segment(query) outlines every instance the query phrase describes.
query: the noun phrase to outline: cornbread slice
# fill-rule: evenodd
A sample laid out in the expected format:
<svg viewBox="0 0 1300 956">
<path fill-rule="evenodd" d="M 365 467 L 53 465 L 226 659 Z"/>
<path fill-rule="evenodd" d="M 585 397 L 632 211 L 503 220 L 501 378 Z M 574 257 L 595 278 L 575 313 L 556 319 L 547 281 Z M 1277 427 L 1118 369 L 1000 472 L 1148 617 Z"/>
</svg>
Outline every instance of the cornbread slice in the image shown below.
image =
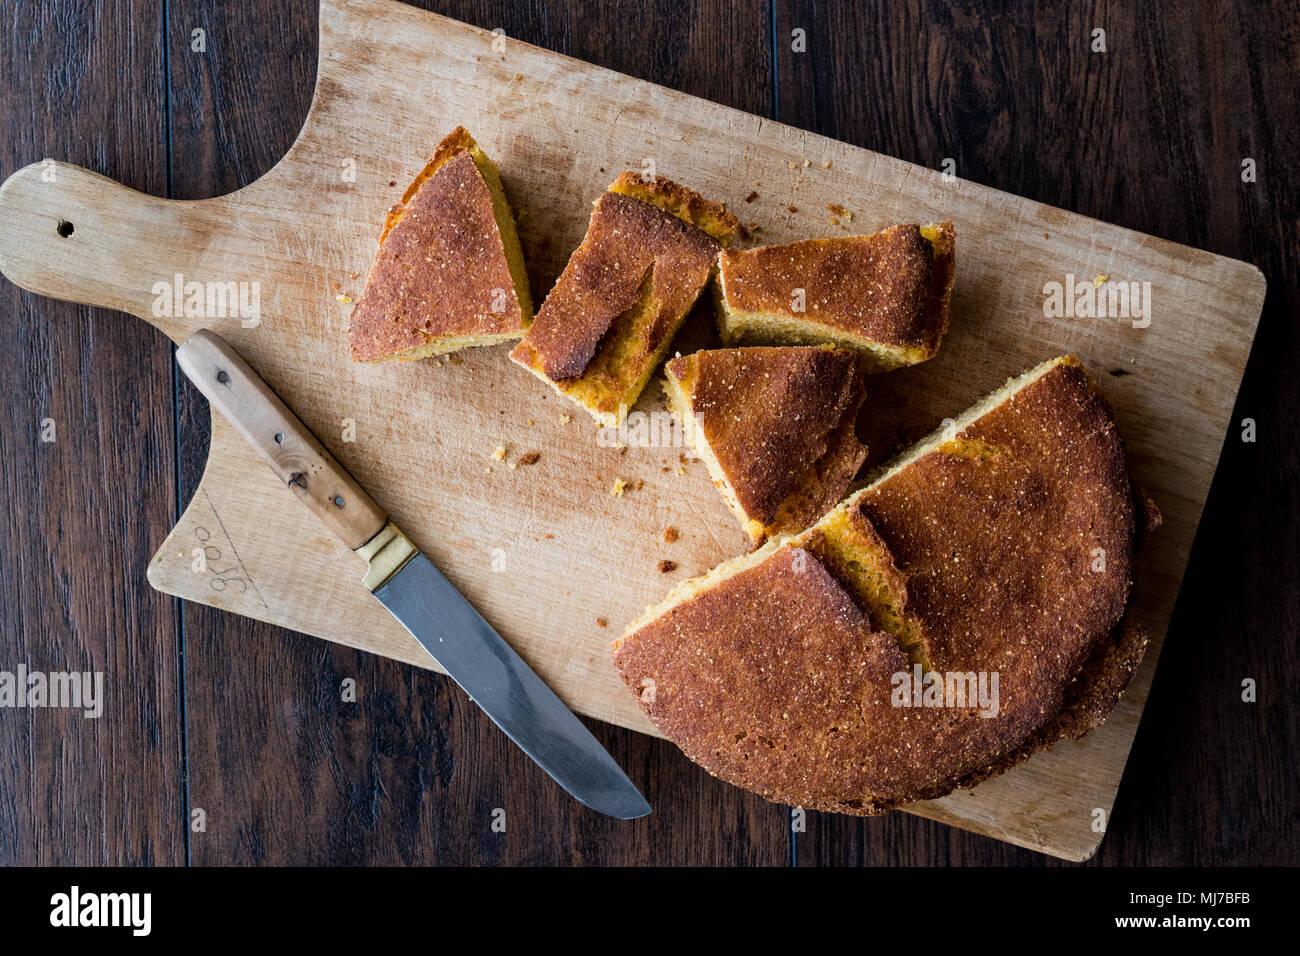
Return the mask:
<svg viewBox="0 0 1300 956">
<path fill-rule="evenodd" d="M 799 531 L 839 502 L 866 457 L 867 449 L 856 439 L 855 420 L 864 398 L 863 377 L 854 353 L 827 347 L 754 347 L 702 351 L 668 361 L 665 387 L 670 405 L 726 502 L 753 540 L 761 541 L 775 533 Z"/>
<path fill-rule="evenodd" d="M 1112 414 L 1076 359 L 1065 356 L 1026 372 L 882 469 L 873 481 L 798 536 L 779 538 L 676 588 L 614 643 L 614 663 L 657 727 L 711 773 L 785 804 L 864 815 L 972 786 L 1066 736 L 1081 736 L 1105 719 L 1142 659 L 1146 634 L 1123 623 L 1137 524 L 1135 495 Z M 921 705 L 899 689 L 918 671 L 998 680 L 996 707 L 940 695 L 941 706 Z"/>
<path fill-rule="evenodd" d="M 349 324 L 353 361 L 408 360 L 521 338 L 532 319 L 532 302 L 521 248 L 497 168 L 464 128 L 458 127 L 439 144 L 433 156 L 386 217 L 377 253 Z"/>
<path fill-rule="evenodd" d="M 954 261 L 955 236 L 951 222 L 934 225 L 899 225 L 871 235 L 810 240 L 721 253 L 717 291 L 721 334 L 726 343 L 803 344 L 832 343 L 859 350 L 869 371 L 882 371 L 923 361 L 935 356 L 948 324 Z"/>
<path fill-rule="evenodd" d="M 640 394 L 712 273 L 719 251 L 732 240 L 739 224 L 724 206 L 664 178 L 645 180 L 638 174 L 625 171 L 596 202 L 587 233 L 537 315 L 537 319 L 510 357 L 587 410 L 602 425 L 616 425 Z"/>
</svg>

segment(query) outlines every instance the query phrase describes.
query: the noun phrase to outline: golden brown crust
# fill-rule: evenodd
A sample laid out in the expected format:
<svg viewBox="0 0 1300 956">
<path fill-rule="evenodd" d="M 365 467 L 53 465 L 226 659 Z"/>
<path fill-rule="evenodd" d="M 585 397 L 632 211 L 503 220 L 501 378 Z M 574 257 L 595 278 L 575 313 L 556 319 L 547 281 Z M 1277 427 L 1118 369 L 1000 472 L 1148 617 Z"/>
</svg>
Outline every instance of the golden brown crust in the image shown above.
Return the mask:
<svg viewBox="0 0 1300 956">
<path fill-rule="evenodd" d="M 471 152 L 477 148 L 477 143 L 464 127 L 458 126 L 439 143 L 433 155 L 421 171 L 408 186 L 399 202 L 392 207 L 387 215 L 380 239 L 381 244 L 391 230 L 401 218 L 407 205 L 422 185 L 429 179 L 448 161 L 463 152 Z"/>
<path fill-rule="evenodd" d="M 597 200 L 584 240 L 572 256 L 523 340 L 512 352 L 510 358 L 546 379 L 599 416 L 613 416 L 621 406 L 631 406 L 709 278 L 720 247 L 718 241 L 690 223 L 652 204 L 609 190 Z"/>
<path fill-rule="evenodd" d="M 942 443 L 854 496 L 808 531 L 782 544 L 758 563 L 646 616 L 619 644 L 614 658 L 630 687 L 647 680 L 673 690 L 647 711 L 662 731 L 713 773 L 781 802 L 851 813 L 872 813 L 977 783 L 1065 736 L 1078 736 L 1105 719 L 1142 658 L 1146 635 L 1120 625 L 1129 589 L 1136 520 L 1124 452 L 1109 409 L 1076 362 L 1056 364 Z M 998 713 L 984 718 L 970 708 L 877 706 L 910 663 L 939 672 L 998 674 Z M 777 747 L 748 748 L 725 738 L 747 722 L 761 727 Z M 859 717 L 841 707 L 810 711 L 808 700 L 842 701 L 846 692 L 863 705 Z M 813 560 L 820 573 L 796 573 L 796 556 Z M 782 736 L 779 732 L 793 707 L 802 715 Z M 843 598 L 830 599 L 826 576 L 839 584 Z M 870 625 L 842 609 L 847 599 Z"/>
<path fill-rule="evenodd" d="M 354 361 L 374 361 L 394 356 L 443 336 L 470 337 L 521 334 L 525 320 L 494 213 L 492 195 L 463 139 L 454 132 L 435 154 L 436 171 L 420 179 L 410 197 L 390 214 L 379 249 L 350 322 L 351 351 Z"/>
<path fill-rule="evenodd" d="M 631 171 L 625 171 L 609 186 L 609 191 L 630 196 L 664 210 L 702 230 L 725 247 L 732 242 L 739 228 L 739 220 L 721 203 L 710 200 L 685 186 L 663 177 L 647 177 Z"/>
<path fill-rule="evenodd" d="M 801 530 L 839 501 L 866 457 L 866 448 L 857 441 L 853 426 L 864 397 L 863 377 L 852 352 L 818 347 L 753 347 L 701 351 L 669 361 L 666 370 L 688 397 L 693 428 L 692 440 L 704 443 L 747 519 L 759 526 L 751 535 L 757 540 L 778 532 Z"/>
<path fill-rule="evenodd" d="M 842 587 L 810 553 L 786 546 L 762 562 L 657 618 L 617 646 L 614 660 L 627 684 L 661 732 L 714 775 L 778 801 L 797 793 L 799 806 L 863 813 L 873 808 L 859 797 L 887 789 L 901 735 L 887 741 L 901 714 L 889 705 L 890 674 L 907 667 L 907 661 L 889 636 L 878 632 Z M 872 747 L 859 747 L 863 732 L 882 728 Z"/>
<path fill-rule="evenodd" d="M 830 341 L 845 344 L 870 344 L 886 352 L 881 367 L 919 362 L 935 355 L 947 326 L 956 250 L 951 222 L 935 226 L 899 225 L 871 235 L 808 240 L 744 250 L 725 250 L 719 261 L 725 331 L 730 328 L 729 336 L 776 341 Z M 766 328 L 766 323 L 751 324 L 745 316 L 773 316 L 782 322 L 781 328 Z"/>
</svg>

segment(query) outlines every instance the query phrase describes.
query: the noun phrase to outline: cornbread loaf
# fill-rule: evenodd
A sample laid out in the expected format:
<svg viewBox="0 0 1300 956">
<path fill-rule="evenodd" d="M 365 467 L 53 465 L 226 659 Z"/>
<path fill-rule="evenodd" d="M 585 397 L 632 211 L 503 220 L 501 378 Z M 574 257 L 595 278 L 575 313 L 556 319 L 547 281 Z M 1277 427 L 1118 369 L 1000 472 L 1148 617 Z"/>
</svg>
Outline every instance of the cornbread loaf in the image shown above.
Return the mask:
<svg viewBox="0 0 1300 956">
<path fill-rule="evenodd" d="M 532 320 L 532 303 L 521 248 L 497 168 L 464 128 L 458 127 L 440 143 L 431 159 L 388 214 L 380 238 L 380 245 L 350 322 L 351 353 L 355 361 L 411 360 L 461 349 L 520 339 Z"/>
<path fill-rule="evenodd" d="M 859 350 L 869 371 L 883 371 L 924 361 L 935 356 L 947 327 L 954 268 L 955 236 L 951 222 L 934 225 L 899 225 L 871 235 L 816 239 L 721 253 L 719 267 L 718 297 L 720 331 L 725 343 L 800 344 L 832 343 Z"/>
<path fill-rule="evenodd" d="M 587 410 L 602 424 L 615 426 L 641 393 L 711 274 L 719 251 L 733 239 L 738 223 L 725 207 L 665 178 L 644 179 L 634 172 L 624 172 L 597 201 L 584 239 L 571 258 L 526 335 L 511 353 L 511 358 Z"/>
<path fill-rule="evenodd" d="M 680 585 L 613 644 L 614 662 L 656 727 L 711 773 L 781 803 L 865 816 L 976 784 L 1064 737 L 1080 736 L 1106 719 L 1141 660 L 1147 636 L 1123 621 L 1140 514 L 1112 413 L 1075 358 L 1052 360 L 1017 378 L 884 468 L 874 480 L 800 535 L 782 537 Z M 971 693 L 938 696 L 938 707 L 909 689 L 932 671 Z M 974 700 L 976 684 L 998 687 L 994 705 Z"/>
<path fill-rule="evenodd" d="M 705 350 L 668 361 L 665 387 L 670 405 L 726 502 L 753 540 L 761 541 L 776 533 L 799 531 L 828 511 L 844 494 L 866 457 L 867 449 L 856 439 L 855 420 L 864 398 L 863 376 L 854 353 L 827 347 L 794 346 Z"/>
</svg>

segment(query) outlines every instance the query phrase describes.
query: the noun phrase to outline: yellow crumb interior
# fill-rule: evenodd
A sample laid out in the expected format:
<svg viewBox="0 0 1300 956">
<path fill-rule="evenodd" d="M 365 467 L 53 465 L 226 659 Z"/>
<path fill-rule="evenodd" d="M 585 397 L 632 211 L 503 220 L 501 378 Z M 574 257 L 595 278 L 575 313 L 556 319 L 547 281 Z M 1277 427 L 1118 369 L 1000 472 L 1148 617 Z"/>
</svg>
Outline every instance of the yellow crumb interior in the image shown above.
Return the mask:
<svg viewBox="0 0 1300 956">
<path fill-rule="evenodd" d="M 743 311 L 730 308 L 726 288 L 726 273 L 724 269 L 715 288 L 715 299 L 718 305 L 720 321 L 719 332 L 725 344 L 734 345 L 743 341 L 747 343 L 781 345 L 808 345 L 831 344 L 852 349 L 859 353 L 868 372 L 881 372 L 920 363 L 932 357 L 935 351 L 928 346 L 897 347 L 786 312 Z M 950 235 L 946 235 L 936 223 L 919 226 L 920 234 L 930 243 L 935 257 L 951 255 L 953 242 Z"/>
<path fill-rule="evenodd" d="M 668 371 L 665 377 L 664 388 L 670 409 L 681 423 L 697 456 L 702 459 L 711 478 L 728 507 L 750 537 L 755 541 L 762 540 L 766 529 L 760 521 L 750 518 L 736 496 L 733 488 L 724 470 L 714 454 L 693 412 L 689 392 L 693 389 L 697 371 L 697 362 L 686 362 L 688 373 L 679 381 Z"/>
<path fill-rule="evenodd" d="M 961 414 L 950 426 L 938 429 L 876 470 L 872 477 L 816 523 L 797 536 L 781 535 L 752 553 L 722 563 L 705 575 L 682 582 L 659 604 L 650 608 L 629 629 L 628 634 L 711 586 L 766 559 L 783 544 L 808 548 L 816 534 L 821 536 L 828 562 L 857 602 L 869 613 L 875 626 L 894 637 L 911 662 L 929 666 L 924 640 L 916 622 L 905 615 L 903 582 L 886 547 L 875 538 L 864 533 L 852 516 L 852 505 L 862 495 L 934 450 L 971 458 L 997 454 L 997 449 L 985 442 L 959 436 L 971 424 L 1058 365 L 1080 365 L 1074 355 L 1052 359 L 1012 379 Z"/>
<path fill-rule="evenodd" d="M 421 345 L 370 360 L 370 364 L 377 364 L 390 361 L 413 361 L 437 355 L 449 353 L 472 347 L 483 347 L 508 342 L 518 341 L 522 334 L 521 330 L 507 333 L 476 336 L 431 336 Z"/>
<path fill-rule="evenodd" d="M 623 174 L 606 190 L 628 196 L 657 207 L 686 222 L 691 223 L 725 246 L 734 238 L 735 227 L 715 211 L 710 204 L 702 204 L 692 211 L 686 195 L 657 189 L 653 181 L 647 182 L 634 175 Z"/>
</svg>

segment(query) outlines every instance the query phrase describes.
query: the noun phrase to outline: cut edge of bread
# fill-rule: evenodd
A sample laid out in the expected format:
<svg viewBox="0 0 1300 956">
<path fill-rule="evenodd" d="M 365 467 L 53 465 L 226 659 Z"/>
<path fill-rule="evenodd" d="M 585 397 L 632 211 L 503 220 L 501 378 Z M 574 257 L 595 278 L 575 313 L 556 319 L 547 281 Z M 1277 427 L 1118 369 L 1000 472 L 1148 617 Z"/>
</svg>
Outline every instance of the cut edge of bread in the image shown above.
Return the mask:
<svg viewBox="0 0 1300 956">
<path fill-rule="evenodd" d="M 590 382 L 588 376 L 602 367 L 616 367 L 626 360 L 626 351 L 637 343 L 636 330 L 646 325 L 653 317 L 656 301 L 649 293 L 653 283 L 653 265 L 647 270 L 642 282 L 642 290 L 632 308 L 618 318 L 626 323 L 627 329 L 611 329 L 581 375 L 571 379 L 556 380 L 547 375 L 530 343 L 525 342 L 522 347 L 527 350 L 526 360 L 512 354 L 511 359 L 556 391 L 589 413 L 600 426 L 618 427 L 645 389 L 654 373 L 662 364 L 672 343 L 672 336 L 667 336 L 647 359 L 637 378 L 621 392 L 616 408 L 612 411 L 600 407 L 601 389 Z"/>
<path fill-rule="evenodd" d="M 762 522 L 750 517 L 740 503 L 725 471 L 715 455 L 694 414 L 691 401 L 687 391 L 693 387 L 693 377 L 679 381 L 670 369 L 666 367 L 663 385 L 670 411 L 675 415 L 682 426 L 685 438 L 699 458 L 704 462 L 709 475 L 729 509 L 752 540 L 761 541 L 765 534 L 766 529 Z"/>
<path fill-rule="evenodd" d="M 655 267 L 653 262 L 643 278 L 641 291 L 634 305 L 620 317 L 622 328 L 611 327 L 602 338 L 600 346 L 580 375 L 570 379 L 556 380 L 547 375 L 534 351 L 525 343 L 522 356 L 511 355 L 512 359 L 556 391 L 588 412 L 601 427 L 617 427 L 630 411 L 666 358 L 673 339 L 717 272 L 716 258 L 695 297 L 678 319 L 676 326 L 646 358 L 638 376 L 623 389 L 613 410 L 599 406 L 606 397 L 599 388 L 590 386 L 589 375 L 603 367 L 616 368 L 626 361 L 626 352 L 639 341 L 638 333 L 653 320 L 656 304 L 651 295 Z M 738 230 L 738 220 L 721 203 L 706 199 L 695 191 L 663 177 L 646 178 L 632 171 L 624 171 L 605 190 L 655 207 L 698 229 L 726 247 Z"/>
<path fill-rule="evenodd" d="M 914 346 L 895 346 L 810 320 L 773 312 L 733 310 L 728 303 L 726 288 L 726 272 L 717 265 L 714 294 L 718 317 L 718 331 L 725 345 L 734 346 L 744 342 L 783 345 L 812 345 L 829 344 L 854 350 L 862 357 L 864 370 L 868 372 L 883 372 L 920 363 L 934 357 L 948 326 L 947 296 L 950 290 L 950 277 L 955 235 L 949 222 L 918 225 L 921 236 L 930 243 L 934 258 L 930 291 L 927 297 L 925 343 Z"/>
<path fill-rule="evenodd" d="M 928 652 L 924 638 L 904 614 L 905 593 L 898 568 L 883 541 L 866 541 L 853 526 L 849 512 L 857 498 L 927 454 L 943 448 L 962 454 L 960 432 L 1059 365 L 1081 366 L 1075 355 L 1056 357 L 1010 379 L 954 419 L 889 460 L 818 521 L 799 534 L 779 534 L 754 551 L 723 562 L 705 574 L 679 583 L 662 601 L 650 607 L 613 643 L 614 650 L 642 627 L 715 584 L 762 562 L 785 543 L 817 553 L 820 536 L 844 585 L 855 601 L 870 614 L 874 625 L 890 635 L 912 662 L 928 667 Z"/>
<path fill-rule="evenodd" d="M 607 191 L 622 194 L 654 206 L 699 229 L 726 247 L 733 241 L 739 229 L 739 220 L 722 203 L 707 199 L 697 192 L 674 181 L 658 176 L 650 177 L 631 171 L 624 171 L 607 187 Z"/>
<path fill-rule="evenodd" d="M 949 422 L 908 447 L 875 469 L 863 482 L 857 483 L 839 507 L 848 508 L 858 496 L 893 476 L 921 457 L 946 446 L 952 453 L 961 454 L 963 450 L 971 449 L 972 443 L 959 437 L 960 432 L 1059 365 L 1083 367 L 1075 355 L 1064 355 L 1045 361 L 1021 374 L 1010 378 L 999 388 L 988 394 Z"/>
</svg>

